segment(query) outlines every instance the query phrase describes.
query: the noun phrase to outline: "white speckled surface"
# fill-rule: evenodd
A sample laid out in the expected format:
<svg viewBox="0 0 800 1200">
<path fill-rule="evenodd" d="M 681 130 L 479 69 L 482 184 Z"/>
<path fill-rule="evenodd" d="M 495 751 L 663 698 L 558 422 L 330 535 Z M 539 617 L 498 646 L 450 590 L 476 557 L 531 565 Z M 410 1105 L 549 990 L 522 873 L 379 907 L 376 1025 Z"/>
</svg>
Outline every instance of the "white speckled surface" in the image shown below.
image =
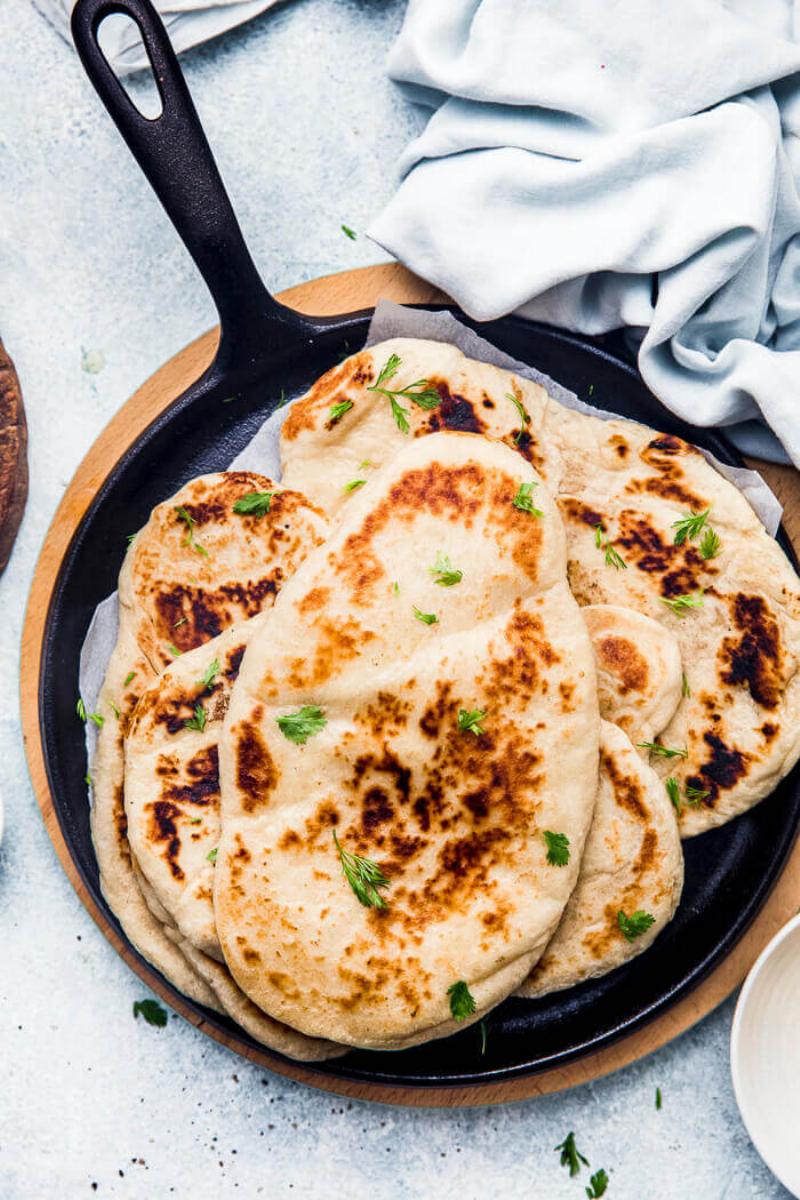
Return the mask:
<svg viewBox="0 0 800 1200">
<path fill-rule="evenodd" d="M 7 829 L 0 855 L 0 1064 L 0 1195 L 3 1200 L 62 1200 L 93 1195 L 123 1197 L 340 1196 L 548 1198 L 583 1197 L 586 1180 L 569 1180 L 552 1148 L 572 1128 L 594 1167 L 610 1170 L 609 1200 L 744 1200 L 787 1197 L 752 1150 L 735 1108 L 728 1073 L 729 1004 L 666 1050 L 610 1079 L 568 1094 L 501 1109 L 478 1111 L 400 1111 L 347 1103 L 282 1081 L 238 1060 L 174 1017 L 162 1031 L 132 1020 L 131 1004 L 144 990 L 106 943 L 72 893 L 43 829 L 27 778 L 14 701 L 23 607 L 38 547 L 66 482 L 95 435 L 137 384 L 213 320 L 211 302 L 68 48 L 25 0 L 0 3 L 0 332 L 17 364 L 27 404 L 31 436 L 31 497 L 15 554 L 0 587 L 0 669 L 6 704 L 0 719 L 0 786 L 6 802 Z M 383 77 L 383 54 L 402 17 L 402 0 L 297 0 L 183 59 L 189 82 L 256 259 L 275 288 L 380 257 L 368 243 L 344 239 L 340 224 L 362 228 L 392 188 L 394 159 L 419 120 Z M 81 370 L 81 346 L 104 354 L 106 367 L 94 376 Z M 663 1088 L 664 1109 L 654 1110 L 655 1087 Z"/>
</svg>

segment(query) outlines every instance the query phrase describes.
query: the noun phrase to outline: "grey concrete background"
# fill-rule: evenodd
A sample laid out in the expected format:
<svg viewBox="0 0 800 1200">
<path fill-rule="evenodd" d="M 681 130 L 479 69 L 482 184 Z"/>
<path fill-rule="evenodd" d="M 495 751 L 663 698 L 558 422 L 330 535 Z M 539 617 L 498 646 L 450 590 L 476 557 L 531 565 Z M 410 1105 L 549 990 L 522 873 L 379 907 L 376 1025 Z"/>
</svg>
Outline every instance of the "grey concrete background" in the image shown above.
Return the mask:
<svg viewBox="0 0 800 1200">
<path fill-rule="evenodd" d="M 17 364 L 25 392 L 31 435 L 31 495 L 20 538 L 0 592 L 0 787 L 6 803 L 7 832 L 0 856 L 0 1198 L 18 1200 L 104 1196 L 137 1198 L 259 1196 L 437 1198 L 582 1198 L 587 1179 L 569 1180 L 552 1148 L 572 1129 L 593 1166 L 610 1171 L 610 1200 L 749 1200 L 786 1197 L 749 1144 L 732 1095 L 728 1065 L 730 1002 L 674 1045 L 614 1077 L 564 1095 L 493 1110 L 405 1111 L 349 1103 L 283 1081 L 238 1060 L 174 1016 L 161 1031 L 132 1019 L 131 1006 L 145 991 L 106 943 L 74 896 L 45 834 L 27 777 L 16 706 L 19 641 L 24 604 L 38 548 L 67 481 L 95 436 L 134 388 L 169 356 L 213 322 L 213 311 L 193 268 L 84 78 L 74 55 L 26 0 L 3 0 L 0 4 L 0 332 Z M 296 0 L 184 58 L 186 74 L 256 260 L 275 288 L 382 257 L 363 237 L 352 243 L 339 231 L 342 221 L 360 231 L 392 190 L 396 157 L 420 119 L 383 77 L 384 54 L 402 19 L 403 0 Z M 82 370 L 82 349 L 101 352 L 106 365 L 94 376 Z M 663 1089 L 663 1110 L 655 1111 L 655 1087 Z"/>
</svg>

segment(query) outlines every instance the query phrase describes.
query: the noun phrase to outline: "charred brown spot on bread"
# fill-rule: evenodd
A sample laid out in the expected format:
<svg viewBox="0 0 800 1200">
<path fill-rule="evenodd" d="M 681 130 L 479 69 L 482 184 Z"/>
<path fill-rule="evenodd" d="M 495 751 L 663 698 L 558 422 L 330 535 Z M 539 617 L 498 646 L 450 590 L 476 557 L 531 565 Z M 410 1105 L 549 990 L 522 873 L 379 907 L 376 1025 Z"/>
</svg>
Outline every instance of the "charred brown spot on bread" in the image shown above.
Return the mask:
<svg viewBox="0 0 800 1200">
<path fill-rule="evenodd" d="M 656 466 L 671 465 L 675 458 L 683 456 L 691 452 L 692 448 L 689 444 L 677 436 L 668 434 L 657 434 L 640 452 L 640 456 L 644 461 Z"/>
<path fill-rule="evenodd" d="M 689 540 L 677 546 L 671 536 L 666 537 L 653 527 L 646 518 L 634 510 L 624 509 L 619 516 L 620 531 L 615 542 L 627 551 L 625 557 L 628 564 L 649 575 L 660 576 L 659 587 L 662 596 L 669 598 L 690 593 L 702 588 L 707 584 L 708 576 L 717 573 L 717 567 L 711 562 L 702 559 L 697 548 Z"/>
<path fill-rule="evenodd" d="M 339 671 L 344 663 L 359 656 L 363 646 L 375 639 L 375 633 L 364 628 L 353 619 L 335 621 L 328 618 L 320 618 L 312 625 L 317 635 L 314 643 L 313 658 L 298 657 L 291 660 L 287 676 L 288 683 L 293 687 L 300 689 L 319 686 Z"/>
<path fill-rule="evenodd" d="M 196 703 L 196 697 L 177 690 L 171 696 L 165 687 L 160 695 L 155 689 L 142 700 L 147 707 L 140 709 L 137 715 L 140 725 L 145 715 L 150 715 L 155 725 L 164 725 L 169 734 L 176 734 L 186 728 L 186 721 L 193 717 Z"/>
<path fill-rule="evenodd" d="M 186 876 L 178 861 L 181 849 L 181 838 L 178 829 L 178 820 L 184 815 L 179 806 L 167 800 L 158 800 L 147 806 L 149 810 L 148 833 L 149 841 L 156 845 L 163 844 L 162 856 L 166 862 L 174 879 L 182 882 Z"/>
<path fill-rule="evenodd" d="M 378 692 L 375 701 L 356 711 L 354 718 L 354 723 L 365 728 L 377 738 L 396 733 L 407 725 L 411 706 L 409 702 L 396 695 L 386 692 Z"/>
<path fill-rule="evenodd" d="M 304 432 L 314 432 L 318 423 L 318 414 L 324 409 L 329 409 L 333 404 L 350 398 L 347 393 L 349 388 L 361 387 L 372 379 L 372 355 L 368 352 L 362 352 L 332 368 L 319 378 L 307 394 L 291 405 L 280 434 L 284 441 L 293 441 Z"/>
<path fill-rule="evenodd" d="M 779 726 L 771 722 L 765 722 L 761 727 L 761 733 L 767 743 L 771 742 L 777 738 L 780 732 Z"/>
<path fill-rule="evenodd" d="M 269 982 L 274 989 L 284 995 L 287 999 L 298 1000 L 301 998 L 301 993 L 291 976 L 283 972 L 273 971 L 268 973 L 267 977 Z"/>
<path fill-rule="evenodd" d="M 609 445 L 621 461 L 626 461 L 630 453 L 630 446 L 622 435 L 614 435 L 609 440 Z"/>
<path fill-rule="evenodd" d="M 298 609 L 301 614 L 306 615 L 322 610 L 329 601 L 331 593 L 329 588 L 323 587 L 314 587 L 302 598 L 298 605 Z"/>
<path fill-rule="evenodd" d="M 371 786 L 365 793 L 362 800 L 361 823 L 364 836 L 373 839 L 379 827 L 392 820 L 395 811 L 388 794 L 384 789 L 378 786 Z"/>
<path fill-rule="evenodd" d="M 246 647 L 242 645 L 229 650 L 226 657 L 226 666 L 223 673 L 226 679 L 232 682 L 237 680 Z"/>
<path fill-rule="evenodd" d="M 161 799 L 172 804 L 218 808 L 220 794 L 218 749 L 217 745 L 211 745 L 195 754 L 185 766 L 185 782 L 166 782 L 162 784 Z"/>
<path fill-rule="evenodd" d="M 648 494 L 677 502 L 699 512 L 707 506 L 705 499 L 699 496 L 687 485 L 685 473 L 679 459 L 698 454 L 695 449 L 681 439 L 672 435 L 662 434 L 651 440 L 640 452 L 640 459 L 657 471 L 658 475 L 632 479 L 624 489 L 630 494 Z"/>
<path fill-rule="evenodd" d="M 627 810 L 638 820 L 644 822 L 649 818 L 650 812 L 644 798 L 644 790 L 640 780 L 636 775 L 626 772 L 618 763 L 613 754 L 603 751 L 600 758 L 601 767 L 604 771 L 610 784 L 615 801 L 618 806 Z"/>
<path fill-rule="evenodd" d="M 561 658 L 547 638 L 544 624 L 539 616 L 524 609 L 517 604 L 506 626 L 506 636 L 511 652 L 508 656 L 500 658 L 491 657 L 478 677 L 487 708 L 524 709 L 542 687 L 541 670 L 555 666 Z"/>
<path fill-rule="evenodd" d="M 631 869 L 632 878 L 619 896 L 604 908 L 604 926 L 587 934 L 583 939 L 583 945 L 597 961 L 605 958 L 624 936 L 618 924 L 618 911 L 632 912 L 640 908 L 646 909 L 650 903 L 645 885 L 645 877 L 653 871 L 658 861 L 658 834 L 654 828 L 644 828 L 639 851 Z"/>
<path fill-rule="evenodd" d="M 433 739 L 438 738 L 444 726 L 452 726 L 457 719 L 458 703 L 452 696 L 452 682 L 439 680 L 436 684 L 436 697 L 425 709 L 419 721 L 419 727 L 426 737 Z"/>
<path fill-rule="evenodd" d="M 124 805 L 124 793 L 122 785 L 116 785 L 114 789 L 113 810 L 114 825 L 116 829 L 119 848 L 124 857 L 130 857 L 130 852 L 127 840 L 127 831 L 128 825 L 127 816 Z"/>
<path fill-rule="evenodd" d="M 700 766 L 697 773 L 686 779 L 686 785 L 709 793 L 701 802 L 704 806 L 712 808 L 721 790 L 730 790 L 747 774 L 750 755 L 734 747 L 729 747 L 717 733 L 707 730 L 703 735 L 703 740 L 711 753 L 709 759 Z"/>
<path fill-rule="evenodd" d="M 718 652 L 721 680 L 735 686 L 746 686 L 755 702 L 768 710 L 778 707 L 784 689 L 783 666 L 784 658 L 778 623 L 764 598 L 759 595 L 739 593 L 728 599 L 732 620 L 741 635 L 725 637 Z"/>
<path fill-rule="evenodd" d="M 246 945 L 241 948 L 242 957 L 247 964 L 253 966 L 261 962 L 261 956 L 259 952 L 253 948 Z"/>
<path fill-rule="evenodd" d="M 252 856 L 243 841 L 241 834 L 237 832 L 235 835 L 235 843 L 236 849 L 228 858 L 231 882 L 234 885 L 238 885 L 244 872 L 245 867 L 252 861 Z"/>
<path fill-rule="evenodd" d="M 561 513 L 565 520 L 574 524 L 582 524 L 594 528 L 603 524 L 604 519 L 602 514 L 576 497 L 562 496 L 557 501 Z"/>
<path fill-rule="evenodd" d="M 629 638 L 608 634 L 595 643 L 595 647 L 600 666 L 613 676 L 621 693 L 625 694 L 630 691 L 643 691 L 647 684 L 649 675 L 648 663 L 644 656 Z"/>
<path fill-rule="evenodd" d="M 491 410 L 495 408 L 495 403 L 493 399 L 488 396 L 486 392 L 484 392 L 482 398 L 482 404 L 484 408 Z"/>
<path fill-rule="evenodd" d="M 540 449 L 538 440 L 531 434 L 527 428 L 524 428 L 514 436 L 513 443 L 514 448 L 543 475 L 546 464 L 546 460 Z"/>
<path fill-rule="evenodd" d="M 479 434 L 484 433 L 487 427 L 478 411 L 476 402 L 461 394 L 452 392 L 446 380 L 429 378 L 428 385 L 438 391 L 441 398 L 441 404 L 428 414 L 428 429 L 433 432 L 441 429 Z"/>
<path fill-rule="evenodd" d="M 331 831 L 337 828 L 340 822 L 340 814 L 334 802 L 328 799 L 319 803 L 314 813 L 305 820 L 306 837 L 308 843 L 312 843 L 322 841 L 326 843 L 331 841 Z"/>
<path fill-rule="evenodd" d="M 237 729 L 232 730 L 235 746 L 236 776 L 238 788 L 241 794 L 241 805 L 249 813 L 269 803 L 269 799 L 279 780 L 279 773 L 266 744 L 257 726 L 248 722 L 242 722 Z"/>
<path fill-rule="evenodd" d="M 171 643 L 184 653 L 218 636 L 237 619 L 255 616 L 274 601 L 284 581 L 284 570 L 276 565 L 268 576 L 245 583 L 227 583 L 212 589 L 205 589 L 198 585 L 175 583 L 158 591 L 155 597 L 156 621 L 156 633 L 163 643 Z"/>
<path fill-rule="evenodd" d="M 575 685 L 573 682 L 561 681 L 558 688 L 562 703 L 562 713 L 566 714 L 575 710 L 572 702 L 575 690 Z"/>
</svg>

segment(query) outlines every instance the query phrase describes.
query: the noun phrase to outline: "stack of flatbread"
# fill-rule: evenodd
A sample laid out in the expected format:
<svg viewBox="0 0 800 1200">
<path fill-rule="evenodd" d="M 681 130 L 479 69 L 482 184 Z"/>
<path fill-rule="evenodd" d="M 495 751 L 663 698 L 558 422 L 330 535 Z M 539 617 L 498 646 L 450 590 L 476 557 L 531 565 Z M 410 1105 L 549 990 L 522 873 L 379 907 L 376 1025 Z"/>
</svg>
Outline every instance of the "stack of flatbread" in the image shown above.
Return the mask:
<svg viewBox="0 0 800 1200">
<path fill-rule="evenodd" d="M 120 578 L 120 632 L 97 709 L 102 722 L 94 771 L 93 828 L 103 888 L 128 937 L 145 957 L 190 997 L 233 1016 L 255 1039 L 293 1058 L 319 1059 L 357 1047 L 394 1050 L 444 1036 L 482 1017 L 509 994 L 537 997 L 606 973 L 647 948 L 676 912 L 683 881 L 681 839 L 725 822 L 769 794 L 800 756 L 800 588 L 793 569 L 738 491 L 685 442 L 624 420 L 604 421 L 567 410 L 537 385 L 438 343 L 398 339 L 355 355 L 329 373 L 292 407 L 282 429 L 282 483 L 242 471 L 202 477 L 159 506 L 129 548 Z"/>
</svg>

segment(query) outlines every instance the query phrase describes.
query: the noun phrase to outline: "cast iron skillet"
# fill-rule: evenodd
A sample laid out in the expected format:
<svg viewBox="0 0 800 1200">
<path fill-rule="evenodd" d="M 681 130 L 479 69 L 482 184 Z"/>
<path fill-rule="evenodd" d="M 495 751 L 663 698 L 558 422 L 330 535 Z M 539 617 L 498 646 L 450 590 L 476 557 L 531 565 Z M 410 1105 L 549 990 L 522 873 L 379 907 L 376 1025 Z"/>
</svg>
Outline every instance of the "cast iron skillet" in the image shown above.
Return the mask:
<svg viewBox="0 0 800 1200">
<path fill-rule="evenodd" d="M 101 893 L 89 829 L 83 745 L 75 735 L 74 710 L 80 648 L 95 605 L 114 588 L 125 549 L 125 535 L 143 525 L 152 507 L 194 475 L 223 469 L 261 425 L 281 394 L 299 395 L 343 353 L 359 347 L 367 331 L 370 311 L 328 319 L 305 318 L 276 302 L 266 290 L 249 255 L 167 36 L 148 0 L 79 0 L 72 19 L 76 47 L 92 82 L 200 269 L 218 308 L 222 332 L 218 355 L 206 373 L 158 418 L 116 464 L 81 522 L 60 570 L 47 621 L 38 701 L 49 782 L 64 837 L 80 875 L 99 907 L 114 921 Z M 477 1027 L 420 1048 L 398 1053 L 355 1052 L 315 1068 L 319 1075 L 401 1086 L 460 1086 L 498 1081 L 560 1065 L 604 1046 L 664 1011 L 719 963 L 757 914 L 791 849 L 800 815 L 797 772 L 751 813 L 686 844 L 686 887 L 678 915 L 651 950 L 603 979 L 541 1001 L 508 1000 L 490 1015 L 485 1054 Z M 645 388 L 635 369 L 596 343 L 510 317 L 480 326 L 480 332 L 505 351 L 539 367 L 572 390 L 602 406 L 697 442 L 728 463 L 739 460 L 717 434 L 691 428 L 667 413 Z M 110 13 L 127 13 L 141 29 L 161 92 L 163 115 L 152 121 L 142 117 L 127 98 L 97 45 L 97 25 Z M 248 1035 L 216 1015 L 194 1006 L 204 1019 L 252 1048 Z"/>
</svg>

